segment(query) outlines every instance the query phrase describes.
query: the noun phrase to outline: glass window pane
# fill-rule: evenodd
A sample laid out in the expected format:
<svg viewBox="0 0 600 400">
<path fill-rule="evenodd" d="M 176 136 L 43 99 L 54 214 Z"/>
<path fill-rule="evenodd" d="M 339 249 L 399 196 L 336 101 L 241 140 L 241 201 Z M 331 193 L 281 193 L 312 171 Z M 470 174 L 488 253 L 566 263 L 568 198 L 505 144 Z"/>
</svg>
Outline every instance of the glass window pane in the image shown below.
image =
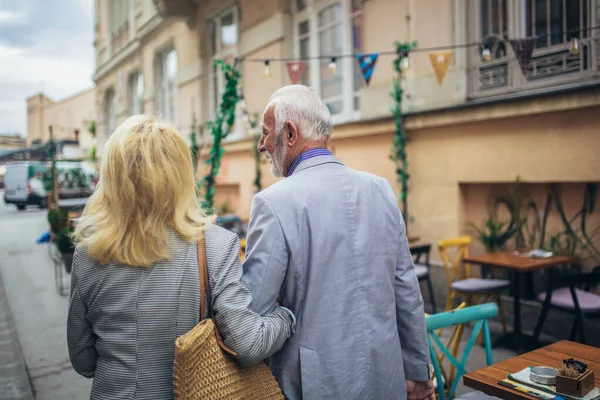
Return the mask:
<svg viewBox="0 0 600 400">
<path fill-rule="evenodd" d="M 172 79 L 176 77 L 177 73 L 177 55 L 175 50 L 172 50 L 167 53 L 165 62 L 166 66 L 165 77 L 166 75 L 167 79 Z"/>
<path fill-rule="evenodd" d="M 309 33 L 309 21 L 307 20 L 302 22 L 301 21 L 298 25 L 298 29 L 300 37 L 301 36 Z"/>
<path fill-rule="evenodd" d="M 307 8 L 307 0 L 295 0 L 296 6 L 296 11 L 300 12 Z"/>
<path fill-rule="evenodd" d="M 569 40 L 573 37 L 585 37 L 585 31 L 577 32 L 585 26 L 580 26 L 580 15 L 582 11 L 580 8 L 580 1 L 566 1 L 566 30 L 572 32 L 567 35 L 566 39 Z M 587 14 L 583 19 L 585 25 Z M 583 1 L 584 6 L 588 2 Z"/>
<path fill-rule="evenodd" d="M 136 93 L 139 98 L 143 98 L 144 88 L 144 81 L 142 73 L 137 75 L 136 89 Z"/>
<path fill-rule="evenodd" d="M 224 16 L 220 19 L 221 27 L 221 44 L 224 46 L 231 46 L 237 44 L 237 25 L 235 24 L 234 17 L 233 13 L 229 13 Z"/>
<path fill-rule="evenodd" d="M 310 43 L 308 36 L 307 38 L 301 39 L 299 43 L 299 58 L 305 58 L 309 57 L 310 53 L 309 45 Z M 310 60 L 305 60 L 305 70 L 300 82 L 304 85 L 309 86 L 310 84 Z"/>
<path fill-rule="evenodd" d="M 550 40 L 551 44 L 557 44 L 563 42 L 563 13 L 562 0 L 550 0 L 550 29 L 551 33 Z"/>
<path fill-rule="evenodd" d="M 342 49 L 342 28 L 341 24 L 336 25 L 323 31 L 319 34 L 320 40 L 320 55 L 333 55 L 340 54 Z"/>
<path fill-rule="evenodd" d="M 341 20 L 341 5 L 335 4 L 323 10 L 319 14 L 319 27 L 321 27 L 334 22 Z"/>
<path fill-rule="evenodd" d="M 138 73 L 135 91 L 136 95 L 136 109 L 137 107 L 136 113 L 139 114 L 143 112 L 144 106 L 143 101 L 144 103 L 144 84 L 143 75 Z"/>
<path fill-rule="evenodd" d="M 341 76 L 339 72 L 333 73 L 328 68 L 328 63 L 323 63 L 321 67 L 322 73 L 321 92 L 321 96 L 325 99 L 341 95 L 342 89 L 342 81 Z M 328 71 L 323 74 L 323 70 Z"/>
<path fill-rule="evenodd" d="M 481 0 L 480 8 L 481 12 L 480 16 L 481 26 L 481 30 L 482 36 L 488 35 L 490 33 L 490 29 L 488 21 L 489 17 L 488 0 Z"/>
<path fill-rule="evenodd" d="M 545 35 L 541 36 L 537 39 L 536 46 L 537 48 L 546 47 L 548 42 L 548 37 L 546 36 L 548 32 L 547 17 L 547 0 L 535 0 L 535 11 L 533 24 L 535 25 L 535 35 Z"/>
<path fill-rule="evenodd" d="M 364 51 L 362 41 L 362 15 L 358 15 L 352 19 L 353 48 L 353 53 L 361 53 Z M 352 61 L 353 71 L 354 91 L 357 91 L 361 89 L 363 84 L 363 78 L 359 63 L 356 58 L 352 58 L 351 63 Z"/>
<path fill-rule="evenodd" d="M 340 99 L 340 101 L 330 102 L 326 103 L 326 105 L 330 111 L 331 114 L 334 115 L 342 113 L 343 103 Z"/>
<path fill-rule="evenodd" d="M 210 32 L 211 53 L 212 56 L 216 55 L 218 51 L 218 47 L 216 31 L 216 26 L 215 28 L 214 24 Z"/>
</svg>

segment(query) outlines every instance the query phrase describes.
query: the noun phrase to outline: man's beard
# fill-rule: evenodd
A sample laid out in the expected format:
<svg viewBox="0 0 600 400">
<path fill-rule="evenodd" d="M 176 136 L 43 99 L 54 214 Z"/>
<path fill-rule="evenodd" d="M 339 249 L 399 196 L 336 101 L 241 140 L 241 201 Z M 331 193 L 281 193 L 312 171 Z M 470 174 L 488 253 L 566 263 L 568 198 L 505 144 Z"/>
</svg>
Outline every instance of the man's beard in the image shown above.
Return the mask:
<svg viewBox="0 0 600 400">
<path fill-rule="evenodd" d="M 287 148 L 284 144 L 281 135 L 278 135 L 275 140 L 275 149 L 273 153 L 266 152 L 265 155 L 270 161 L 270 170 L 274 177 L 284 177 L 284 165 L 287 153 Z"/>
</svg>

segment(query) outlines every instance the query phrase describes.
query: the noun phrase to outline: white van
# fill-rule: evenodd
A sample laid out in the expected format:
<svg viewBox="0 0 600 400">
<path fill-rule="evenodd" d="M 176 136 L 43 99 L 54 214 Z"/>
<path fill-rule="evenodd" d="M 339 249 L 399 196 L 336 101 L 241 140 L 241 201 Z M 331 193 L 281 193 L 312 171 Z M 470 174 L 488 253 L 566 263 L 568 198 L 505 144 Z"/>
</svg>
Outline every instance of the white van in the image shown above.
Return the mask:
<svg viewBox="0 0 600 400">
<path fill-rule="evenodd" d="M 47 207 L 47 194 L 45 190 L 42 177 L 50 170 L 50 163 L 46 162 L 26 162 L 10 162 L 6 164 L 6 172 L 4 178 L 4 199 L 6 204 L 14 204 L 19 210 L 23 210 L 29 205 L 36 205 L 42 208 Z M 92 194 L 97 182 L 97 173 L 90 165 L 83 162 L 59 162 L 57 164 L 57 168 L 59 172 L 59 198 L 88 197 Z M 76 187 L 65 177 L 65 171 L 70 171 L 80 168 L 89 179 L 89 187 L 82 188 Z"/>
</svg>

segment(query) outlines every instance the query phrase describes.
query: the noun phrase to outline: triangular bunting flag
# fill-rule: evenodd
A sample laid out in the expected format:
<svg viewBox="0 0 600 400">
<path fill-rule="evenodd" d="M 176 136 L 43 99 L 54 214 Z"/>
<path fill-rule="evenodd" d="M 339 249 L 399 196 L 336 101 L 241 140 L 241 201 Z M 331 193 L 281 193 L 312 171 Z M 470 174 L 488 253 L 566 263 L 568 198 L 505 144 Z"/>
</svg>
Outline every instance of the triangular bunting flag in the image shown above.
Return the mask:
<svg viewBox="0 0 600 400">
<path fill-rule="evenodd" d="M 530 62 L 537 38 L 533 37 L 532 38 L 518 39 L 514 39 L 510 40 L 510 42 L 521 69 L 524 76 L 526 76 L 529 63 Z"/>
<path fill-rule="evenodd" d="M 379 54 L 377 53 L 372 53 L 370 54 L 360 54 L 356 55 L 356 59 L 357 59 L 364 77 L 365 81 L 368 86 L 372 77 L 375 65 L 377 61 Z"/>
<path fill-rule="evenodd" d="M 287 70 L 292 84 L 298 84 L 301 80 L 304 74 L 306 67 L 306 63 L 303 61 L 292 61 L 286 63 Z"/>
<path fill-rule="evenodd" d="M 452 59 L 452 51 L 446 51 L 442 52 L 429 53 L 429 56 L 437 79 L 440 86 L 442 85 Z"/>
</svg>

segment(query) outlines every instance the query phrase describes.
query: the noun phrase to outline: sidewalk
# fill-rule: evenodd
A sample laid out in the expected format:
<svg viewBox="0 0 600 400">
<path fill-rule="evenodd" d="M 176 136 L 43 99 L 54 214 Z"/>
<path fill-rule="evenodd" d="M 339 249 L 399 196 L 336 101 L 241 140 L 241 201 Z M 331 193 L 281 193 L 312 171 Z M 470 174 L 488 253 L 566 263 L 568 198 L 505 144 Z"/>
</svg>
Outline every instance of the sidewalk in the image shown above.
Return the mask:
<svg viewBox="0 0 600 400">
<path fill-rule="evenodd" d="M 21 347 L 17 334 L 12 315 L 2 280 L 1 274 L 0 277 L 0 400 L 33 400 L 34 398 Z"/>
</svg>

